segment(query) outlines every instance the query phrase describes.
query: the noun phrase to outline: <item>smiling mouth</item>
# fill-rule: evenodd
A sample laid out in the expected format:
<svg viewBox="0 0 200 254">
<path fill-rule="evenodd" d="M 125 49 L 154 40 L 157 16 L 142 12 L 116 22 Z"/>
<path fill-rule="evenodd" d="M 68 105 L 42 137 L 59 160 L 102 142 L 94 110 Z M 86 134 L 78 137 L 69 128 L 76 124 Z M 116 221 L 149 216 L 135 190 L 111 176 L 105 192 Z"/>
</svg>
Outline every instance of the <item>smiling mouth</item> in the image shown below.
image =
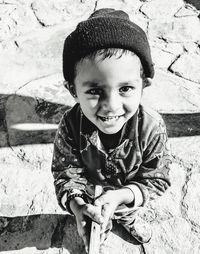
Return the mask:
<svg viewBox="0 0 200 254">
<path fill-rule="evenodd" d="M 103 122 L 110 121 L 117 120 L 122 116 L 112 116 L 106 117 L 98 116 L 99 120 L 100 118 Z"/>
</svg>

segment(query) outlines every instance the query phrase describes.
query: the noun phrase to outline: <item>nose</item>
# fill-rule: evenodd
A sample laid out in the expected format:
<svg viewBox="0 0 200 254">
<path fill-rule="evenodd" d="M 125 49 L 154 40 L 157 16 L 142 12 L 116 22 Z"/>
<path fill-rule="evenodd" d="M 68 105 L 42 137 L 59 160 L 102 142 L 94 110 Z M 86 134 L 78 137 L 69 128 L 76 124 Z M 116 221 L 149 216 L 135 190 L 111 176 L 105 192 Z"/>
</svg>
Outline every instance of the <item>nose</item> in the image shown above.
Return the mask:
<svg viewBox="0 0 200 254">
<path fill-rule="evenodd" d="M 120 97 L 117 93 L 113 92 L 109 92 L 109 93 L 104 95 L 101 102 L 101 106 L 103 110 L 110 112 L 117 112 L 120 107 L 121 102 Z"/>
</svg>

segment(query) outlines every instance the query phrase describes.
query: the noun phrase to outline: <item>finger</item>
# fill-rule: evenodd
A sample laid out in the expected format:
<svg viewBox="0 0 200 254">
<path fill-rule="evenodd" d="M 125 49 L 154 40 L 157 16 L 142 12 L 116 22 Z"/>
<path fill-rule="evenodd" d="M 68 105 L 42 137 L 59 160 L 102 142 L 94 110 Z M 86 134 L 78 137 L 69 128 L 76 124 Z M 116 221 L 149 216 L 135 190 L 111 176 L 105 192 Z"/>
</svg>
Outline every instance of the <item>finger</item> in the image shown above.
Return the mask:
<svg viewBox="0 0 200 254">
<path fill-rule="evenodd" d="M 104 220 L 102 224 L 101 231 L 103 232 L 105 231 L 107 226 L 108 226 L 110 219 L 111 221 L 112 214 L 112 210 L 110 205 L 109 204 L 105 204 L 103 207 L 102 211 L 102 215 Z"/>
<path fill-rule="evenodd" d="M 84 243 L 85 249 L 85 250 L 88 254 L 89 246 L 89 238 L 87 234 L 84 234 L 82 238 Z"/>
<path fill-rule="evenodd" d="M 100 238 L 100 244 L 102 244 L 106 239 L 106 234 L 105 233 L 101 233 Z"/>
<path fill-rule="evenodd" d="M 108 224 L 107 222 L 106 228 L 104 232 L 104 233 L 108 234 L 107 233 L 112 230 L 112 219 L 109 219 Z M 103 233 L 103 232 L 102 231 L 102 233 Z"/>
<path fill-rule="evenodd" d="M 100 237 L 100 242 L 101 244 L 107 239 L 110 232 L 112 228 L 112 222 L 110 219 L 107 225 L 106 229 L 103 233 L 102 231 Z"/>
<path fill-rule="evenodd" d="M 79 230 L 79 234 L 82 239 L 83 240 L 86 252 L 88 252 L 89 244 L 89 239 L 90 225 L 91 223 L 86 221 L 82 221 L 80 224 Z"/>
<path fill-rule="evenodd" d="M 94 201 L 94 205 L 98 206 L 103 205 L 107 203 L 113 202 L 113 191 L 109 190 L 107 191 L 99 197 Z"/>
<path fill-rule="evenodd" d="M 90 204 L 86 204 L 88 205 L 85 205 L 85 207 L 83 211 L 83 214 L 87 216 L 99 224 L 103 223 L 103 219 L 101 214 L 101 210 L 99 210 L 99 208 Z"/>
<path fill-rule="evenodd" d="M 94 203 L 95 206 L 102 206 L 106 203 L 107 203 L 106 195 L 104 194 L 102 195 L 95 200 Z"/>
</svg>

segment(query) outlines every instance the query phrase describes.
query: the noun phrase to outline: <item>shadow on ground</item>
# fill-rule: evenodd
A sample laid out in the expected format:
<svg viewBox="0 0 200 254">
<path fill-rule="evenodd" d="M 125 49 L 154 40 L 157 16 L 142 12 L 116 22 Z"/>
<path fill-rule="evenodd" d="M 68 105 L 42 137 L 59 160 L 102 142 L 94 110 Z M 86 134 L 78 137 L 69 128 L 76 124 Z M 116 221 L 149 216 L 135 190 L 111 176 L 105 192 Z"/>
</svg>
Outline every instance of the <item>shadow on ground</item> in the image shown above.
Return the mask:
<svg viewBox="0 0 200 254">
<path fill-rule="evenodd" d="M 34 247 L 40 250 L 45 250 L 51 248 L 66 248 L 71 254 L 84 253 L 84 247 L 82 242 L 77 233 L 74 219 L 70 216 L 53 214 L 45 214 L 41 215 L 37 215 L 17 217 L 0 217 L 0 251 L 8 251 L 17 250 Z"/>
<path fill-rule="evenodd" d="M 68 215 L 48 214 L 43 214 L 41 215 L 36 215 L 16 217 L 0 217 L 0 251 L 8 251 L 17 250 L 34 247 L 39 250 L 46 250 L 50 248 L 64 248 L 68 250 L 72 254 L 84 254 L 85 252 L 83 243 L 77 232 L 76 225 L 75 221 L 73 217 Z M 138 244 L 121 226 L 114 223 L 112 232 L 117 235 L 122 239 L 131 243 L 131 244 L 138 245 Z"/>
<path fill-rule="evenodd" d="M 70 106 L 52 103 L 40 98 L 36 98 L 21 96 L 15 94 L 7 95 L 0 95 L 0 147 L 13 146 L 17 145 L 30 144 L 52 143 L 53 141 L 56 129 L 62 115 Z M 34 247 L 40 250 L 45 250 L 51 248 L 66 248 L 72 254 L 85 253 L 82 241 L 78 235 L 74 219 L 70 216 L 54 214 L 40 214 L 38 215 L 15 217 L 0 217 L 0 251 L 7 251 L 23 249 L 27 247 Z M 200 135 L 200 113 L 193 113 L 189 114 L 162 114 L 167 126 L 169 137 L 179 137 Z M 136 245 L 138 244 L 132 240 L 127 232 L 119 226 L 114 225 L 113 232 L 121 238 Z M 22 129 L 16 127 L 20 124 L 25 124 Z"/>
<path fill-rule="evenodd" d="M 56 104 L 52 103 L 40 98 L 34 98 L 25 96 L 13 95 L 0 95 L 0 147 L 20 145 L 29 144 L 33 144 L 52 143 L 54 138 L 56 129 L 62 115 L 70 107 L 66 105 Z"/>
<path fill-rule="evenodd" d="M 31 144 L 52 143 L 54 138 L 56 129 L 60 119 L 65 110 L 69 109 L 70 107 L 66 105 L 57 104 L 46 101 L 44 99 L 21 96 L 13 94 L 14 95 L 0 95 L 0 147 L 20 145 L 27 144 Z M 169 137 L 179 137 L 200 135 L 200 113 L 177 114 L 173 114 L 162 114 L 167 126 Z"/>
</svg>

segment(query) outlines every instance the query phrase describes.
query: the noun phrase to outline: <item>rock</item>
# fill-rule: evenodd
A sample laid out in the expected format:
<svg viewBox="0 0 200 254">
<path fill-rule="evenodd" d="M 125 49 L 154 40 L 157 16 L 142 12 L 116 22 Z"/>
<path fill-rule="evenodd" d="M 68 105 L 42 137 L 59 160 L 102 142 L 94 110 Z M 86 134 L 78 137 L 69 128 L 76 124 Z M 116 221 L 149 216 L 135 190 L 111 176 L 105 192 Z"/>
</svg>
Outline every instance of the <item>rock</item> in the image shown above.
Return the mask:
<svg viewBox="0 0 200 254">
<path fill-rule="evenodd" d="M 134 22 L 138 25 L 142 27 L 146 32 L 147 30 L 147 22 L 143 17 L 143 16 L 139 10 L 142 4 L 141 1 L 137 0 L 124 0 L 126 1 L 120 0 L 114 0 L 116 1 L 109 0 L 105 1 L 103 0 L 100 0 L 96 1 L 96 8 L 94 9 L 108 8 L 112 8 L 118 10 L 122 10 L 128 13 L 129 17 L 130 18 L 132 22 Z"/>
<path fill-rule="evenodd" d="M 191 166 L 197 168 L 197 166 L 199 163 L 199 156 L 198 152 L 200 148 L 200 134 L 196 133 L 197 134 L 190 137 L 186 136 L 187 135 L 180 137 L 175 137 L 171 139 L 171 145 L 175 155 L 183 162 L 189 167 Z M 198 124 L 196 124 L 198 129 L 200 129 L 199 128 Z M 199 118 L 199 116 L 197 113 L 197 117 Z M 189 148 L 189 149 L 186 148 L 190 147 Z"/>
<path fill-rule="evenodd" d="M 166 113 L 186 113 L 199 112 L 200 104 L 200 99 L 199 101 L 200 95 L 199 86 L 194 83 L 181 78 L 176 77 L 172 74 L 157 70 L 154 77 L 152 86 L 144 89 L 143 96 L 143 103 L 148 105 L 153 108 L 161 112 Z"/>
<path fill-rule="evenodd" d="M 53 178 L 50 172 L 50 169 L 52 157 L 52 145 L 28 145 L 30 146 L 23 147 L 1 148 L 1 152 L 0 159 L 2 172 L 0 178 L 1 185 L 0 186 L 0 195 L 1 199 L 0 206 L 0 210 L 2 215 L 11 217 L 16 216 L 54 213 L 62 213 L 62 212 L 57 203 L 53 183 Z"/>
<path fill-rule="evenodd" d="M 97 2 L 96 9 L 107 8 L 112 8 L 116 9 L 123 10 L 129 14 L 130 16 L 131 14 L 133 15 L 137 13 L 142 4 L 141 1 L 137 0 L 124 0 L 126 1 L 120 0 L 111 1 L 113 0 L 107 0 L 106 2 L 103 0 L 98 0 Z"/>
<path fill-rule="evenodd" d="M 178 43 L 185 42 L 195 42 L 199 40 L 200 36 L 200 22 L 198 18 L 199 17 L 191 16 L 187 17 L 172 19 L 169 21 L 164 21 L 162 20 L 161 22 L 155 21 L 154 20 L 149 23 L 148 32 L 149 35 L 151 39 L 159 38 L 167 41 L 168 42 L 180 42 Z"/>
<path fill-rule="evenodd" d="M 182 0 L 176 0 L 172 2 L 170 2 L 167 0 L 161 0 L 163 1 L 157 0 L 153 0 L 155 1 L 150 1 L 146 3 L 145 2 L 141 8 L 141 11 L 150 19 L 155 20 L 153 19 L 164 20 L 168 20 L 172 18 L 173 16 L 179 9 L 183 4 Z"/>
<path fill-rule="evenodd" d="M 155 43 L 151 46 L 155 48 L 161 49 L 165 52 L 173 54 L 174 56 L 178 56 L 183 53 L 183 46 L 179 43 L 170 43 L 162 42 L 160 39 L 158 43 Z"/>
<path fill-rule="evenodd" d="M 152 224 L 161 222 L 166 221 L 175 217 L 181 217 L 181 211 L 180 206 L 182 199 L 182 189 L 184 185 L 186 178 L 186 172 L 183 166 L 181 166 L 180 162 L 173 162 L 170 167 L 171 169 L 170 177 L 171 179 L 171 186 L 164 195 L 153 201 L 149 204 L 149 208 L 153 210 L 155 214 L 156 219 L 152 222 Z M 172 155 L 176 154 L 176 150 L 172 148 Z"/>
<path fill-rule="evenodd" d="M 168 68 L 171 64 L 174 61 L 175 57 L 174 55 L 166 51 L 162 50 L 157 47 L 152 47 L 151 50 L 152 57 L 155 65 L 155 68 L 169 69 Z"/>
<path fill-rule="evenodd" d="M 161 253 L 166 254 L 164 253 L 172 254 L 176 253 L 177 254 L 185 254 L 190 253 L 197 254 L 196 250 L 199 249 L 199 241 L 198 239 L 191 231 L 189 223 L 185 220 L 181 218 L 176 217 L 162 222 L 155 226 L 158 228 L 154 228 L 154 239 L 147 245 L 145 247 L 146 252 L 150 254 Z M 198 246 L 195 251 L 193 244 L 193 243 L 197 246 Z"/>
<path fill-rule="evenodd" d="M 26 7 L 17 3 L 2 3 L 0 6 L 0 14 L 1 18 L 0 23 L 1 27 L 0 32 L 0 41 L 8 40 L 9 39 L 26 33 L 39 27 L 39 25 L 35 17 L 29 8 Z"/>
<path fill-rule="evenodd" d="M 62 52 L 63 48 L 64 40 L 69 33 L 72 28 L 69 28 L 69 25 L 65 24 L 59 27 L 46 29 L 46 31 L 40 30 L 28 36 L 20 37 L 18 40 L 18 48 L 10 47 L 4 50 L 1 55 L 0 62 L 0 68 L 1 84 L 2 93 L 9 94 L 17 91 L 21 87 L 27 84 L 33 80 L 48 76 L 62 71 Z"/>
<path fill-rule="evenodd" d="M 198 12 L 192 5 L 186 4 L 186 5 L 182 7 L 175 13 L 175 17 L 181 17 L 194 16 L 198 16 Z"/>
<path fill-rule="evenodd" d="M 95 1 L 77 1 L 79 0 L 73 1 L 68 1 L 66 2 L 61 0 L 57 1 L 53 0 L 48 1 L 48 3 L 44 0 L 41 1 L 35 0 L 32 4 L 31 6 L 39 22 L 44 26 L 50 26 L 58 24 L 63 22 L 72 20 L 73 19 L 78 16 L 82 18 L 83 19 L 88 17 L 93 10 L 95 6 Z"/>
<path fill-rule="evenodd" d="M 74 106 L 75 102 L 74 98 L 70 95 L 69 91 L 64 87 L 63 82 L 64 79 L 62 74 L 60 73 L 55 73 L 57 74 L 50 75 L 46 77 L 41 78 L 28 83 L 28 84 L 24 86 L 17 91 L 17 94 L 20 95 L 32 97 L 39 98 L 52 103 L 57 104 L 65 105 L 70 106 Z"/>
<path fill-rule="evenodd" d="M 200 55 L 200 49 L 197 41 L 197 43 L 188 42 L 188 43 L 186 42 L 183 44 L 184 46 L 185 53 L 186 52 L 190 54 L 196 54 Z"/>
<path fill-rule="evenodd" d="M 185 196 L 183 202 L 184 207 L 185 205 L 185 215 L 187 219 L 188 219 L 192 226 L 193 231 L 197 233 L 199 236 L 200 232 L 200 220 L 199 216 L 200 202 L 199 186 L 200 178 L 199 167 L 198 167 L 195 169 L 194 165 L 192 169 L 191 168 L 191 173 L 188 180 L 187 185 L 185 189 Z M 193 171 L 193 175 L 192 173 Z"/>
<path fill-rule="evenodd" d="M 170 70 L 171 71 L 177 75 L 184 78 L 197 83 L 200 83 L 200 55 L 194 54 L 183 54 L 171 65 Z"/>
<path fill-rule="evenodd" d="M 131 20 L 138 24 L 146 31 L 152 47 L 152 54 L 155 64 L 155 76 L 152 86 L 144 89 L 143 102 L 161 112 L 166 124 L 170 139 L 173 158 L 171 173 L 172 185 L 163 196 L 148 204 L 148 208 L 154 210 L 155 216 L 150 217 L 149 221 L 153 229 L 153 238 L 148 244 L 140 245 L 121 227 L 115 224 L 111 233 L 101 249 L 101 254 L 113 253 L 120 254 L 137 254 L 141 253 L 156 254 L 200 254 L 200 218 L 199 214 L 200 204 L 199 186 L 200 176 L 199 156 L 200 144 L 200 116 L 199 63 L 200 26 L 198 6 L 198 0 L 177 0 L 171 1 L 147 0 L 122 0 L 108 1 L 70 0 L 66 1 L 60 0 L 0 0 L 0 55 L 0 172 L 0 254 L 12 253 L 17 254 L 74 254 L 85 253 L 83 243 L 78 234 L 74 217 L 70 216 L 61 210 L 56 199 L 51 170 L 51 164 L 53 149 L 53 142 L 58 123 L 64 111 L 75 103 L 63 85 L 62 66 L 62 52 L 64 40 L 80 21 L 87 18 L 93 10 L 105 7 L 110 7 L 127 11 Z M 192 3 L 196 8 L 192 7 L 184 2 Z"/>
</svg>

